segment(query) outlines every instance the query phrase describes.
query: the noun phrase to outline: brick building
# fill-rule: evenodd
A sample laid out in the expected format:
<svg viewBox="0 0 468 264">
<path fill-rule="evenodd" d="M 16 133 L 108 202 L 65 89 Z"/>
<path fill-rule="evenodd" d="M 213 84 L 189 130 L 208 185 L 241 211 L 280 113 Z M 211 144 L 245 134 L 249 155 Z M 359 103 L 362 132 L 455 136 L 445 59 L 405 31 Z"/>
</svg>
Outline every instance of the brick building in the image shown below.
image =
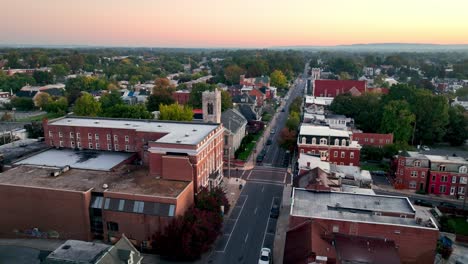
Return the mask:
<svg viewBox="0 0 468 264">
<path fill-rule="evenodd" d="M 359 133 L 353 132 L 353 140 L 357 141 L 360 145 L 365 146 L 370 146 L 382 148 L 384 146 L 389 144 L 393 144 L 393 134 L 389 134 L 369 133 Z"/>
<path fill-rule="evenodd" d="M 417 190 L 432 194 L 441 195 L 456 199 L 464 199 L 466 190 L 468 187 L 468 162 L 460 157 L 439 156 L 433 155 L 426 155 L 416 152 L 402 152 L 395 161 L 395 188 L 404 189 Z"/>
<path fill-rule="evenodd" d="M 172 98 L 173 96 L 174 101 L 180 105 L 184 105 L 188 104 L 190 96 L 190 91 L 186 90 L 179 90 L 172 93 Z"/>
<path fill-rule="evenodd" d="M 21 165 L 0 174 L 0 210 L 6 213 L 0 219 L 0 236 L 12 238 L 37 237 L 46 238 L 75 239 L 90 241 L 96 239 L 115 242 L 124 234 L 139 247 L 150 247 L 152 236 L 155 232 L 160 231 L 175 217 L 183 214 L 193 203 L 194 195 L 192 181 L 178 181 L 159 179 L 148 176 L 147 170 L 131 165 L 122 165 L 113 167 L 111 171 L 74 169 L 62 170 L 53 167 L 33 165 Z M 69 153 L 63 153 L 65 159 Z"/>
<path fill-rule="evenodd" d="M 439 237 L 439 231 L 435 223 L 430 217 L 414 208 L 406 197 L 384 196 L 322 191 L 318 192 L 295 188 L 293 193 L 289 226 L 286 237 L 284 263 L 288 264 L 317 263 L 417 263 L 434 263 L 437 241 Z"/>
<path fill-rule="evenodd" d="M 143 165 L 148 166 L 150 175 L 170 180 L 176 180 L 193 181 L 194 189 L 196 193 L 201 186 L 218 185 L 222 178 L 223 158 L 223 138 L 224 128 L 219 124 L 211 124 L 188 122 L 180 122 L 99 118 L 66 117 L 49 121 L 45 120 L 43 124 L 46 143 L 51 147 L 80 149 L 101 150 L 115 152 L 126 152 L 135 153 Z"/>
<path fill-rule="evenodd" d="M 306 124 L 302 124 L 300 130 L 297 143 L 298 145 L 298 151 L 301 153 L 318 154 L 323 161 L 327 161 L 335 164 L 342 165 L 359 166 L 361 146 L 357 142 L 352 140 L 349 132 L 340 130 L 330 129 L 329 127 L 321 126 L 315 126 Z"/>
<path fill-rule="evenodd" d="M 260 88 L 264 86 L 266 87 L 270 87 L 270 78 L 267 76 L 256 77 L 250 78 L 245 78 L 245 75 L 240 75 L 240 85 L 247 86 L 252 86 L 256 88 Z"/>
<path fill-rule="evenodd" d="M 313 91 L 312 95 L 318 97 L 335 97 L 340 94 L 347 93 L 351 93 L 352 95 L 359 96 L 367 91 L 367 81 L 345 80 L 314 80 Z"/>
</svg>

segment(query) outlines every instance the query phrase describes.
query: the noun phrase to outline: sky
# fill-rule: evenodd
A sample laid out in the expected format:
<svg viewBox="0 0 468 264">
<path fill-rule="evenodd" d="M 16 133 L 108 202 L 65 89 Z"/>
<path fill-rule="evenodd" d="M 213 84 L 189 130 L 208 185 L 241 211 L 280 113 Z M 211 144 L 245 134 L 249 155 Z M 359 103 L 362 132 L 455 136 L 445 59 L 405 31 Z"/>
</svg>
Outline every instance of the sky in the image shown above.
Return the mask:
<svg viewBox="0 0 468 264">
<path fill-rule="evenodd" d="M 320 45 L 336 45 L 366 43 L 423 43 L 446 44 L 468 44 L 468 0 L 462 0 L 266 0 L 57 0 L 0 0 L 0 7 L 2 15 L 0 31 L 0 44 L 75 45 L 162 47 L 228 47 L 265 48 L 275 46 Z"/>
</svg>

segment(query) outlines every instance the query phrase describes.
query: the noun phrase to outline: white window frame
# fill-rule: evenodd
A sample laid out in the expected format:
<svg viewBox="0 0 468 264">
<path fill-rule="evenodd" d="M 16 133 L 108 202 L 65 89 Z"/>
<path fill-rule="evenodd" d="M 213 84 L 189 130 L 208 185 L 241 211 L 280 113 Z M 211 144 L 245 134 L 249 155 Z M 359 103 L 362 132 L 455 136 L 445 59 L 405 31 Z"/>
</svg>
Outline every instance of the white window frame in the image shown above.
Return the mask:
<svg viewBox="0 0 468 264">
<path fill-rule="evenodd" d="M 114 142 L 118 142 L 118 135 L 114 135 Z"/>
<path fill-rule="evenodd" d="M 92 138 L 92 133 L 88 133 L 88 139 L 91 140 Z"/>
<path fill-rule="evenodd" d="M 96 143 L 95 145 L 95 149 L 98 150 L 100 149 L 100 143 Z"/>
<path fill-rule="evenodd" d="M 334 151 L 334 157 L 338 157 L 338 151 Z"/>
<path fill-rule="evenodd" d="M 346 156 L 346 152 L 345 151 L 341 151 L 341 158 L 345 158 Z"/>
<path fill-rule="evenodd" d="M 107 143 L 109 144 L 107 144 L 107 148 L 110 152 L 112 149 L 112 144 Z"/>
<path fill-rule="evenodd" d="M 60 130 L 59 132 L 59 138 L 62 138 L 63 136 L 63 134 Z"/>
<path fill-rule="evenodd" d="M 439 188 L 439 193 L 445 194 L 446 192 L 446 185 L 440 185 Z M 443 188 L 443 192 L 442 190 Z"/>
<path fill-rule="evenodd" d="M 467 166 L 461 166 L 459 169 L 459 173 L 467 173 L 468 169 Z"/>
<path fill-rule="evenodd" d="M 457 176 L 452 176 L 452 184 L 455 184 L 457 181 Z"/>
<path fill-rule="evenodd" d="M 409 184 L 409 188 L 414 189 L 415 189 L 417 185 L 416 181 L 410 181 Z"/>
<path fill-rule="evenodd" d="M 125 147 L 125 151 L 128 151 L 126 152 L 130 151 L 130 145 L 126 144 Z"/>
<path fill-rule="evenodd" d="M 53 138 L 53 132 L 49 130 L 49 137 L 52 138 Z"/>
<path fill-rule="evenodd" d="M 72 140 L 74 137 L 74 132 L 70 132 L 69 135 L 69 136 Z"/>
<path fill-rule="evenodd" d="M 95 140 L 99 140 L 99 134 L 97 133 L 95 133 Z"/>
<path fill-rule="evenodd" d="M 64 141 L 60 140 L 59 143 L 59 147 L 63 147 L 64 145 Z"/>
<path fill-rule="evenodd" d="M 320 138 L 320 145 L 327 145 L 327 139 L 325 138 Z"/>
<path fill-rule="evenodd" d="M 421 167 L 421 161 L 414 161 L 414 167 Z"/>
<path fill-rule="evenodd" d="M 353 159 L 354 157 L 354 152 L 351 151 L 350 154 L 350 158 Z"/>
<path fill-rule="evenodd" d="M 93 144 L 91 141 L 89 144 L 88 142 L 88 147 L 89 149 L 93 149 Z"/>
<path fill-rule="evenodd" d="M 75 142 L 74 141 L 70 141 L 70 146 L 71 148 L 75 148 Z"/>
<path fill-rule="evenodd" d="M 451 186 L 450 191 L 450 195 L 455 195 L 456 189 L 456 187 L 455 186 Z"/>
<path fill-rule="evenodd" d="M 78 131 L 76 134 L 76 138 L 79 139 L 80 139 L 80 133 Z"/>
<path fill-rule="evenodd" d="M 125 137 L 125 142 L 128 143 L 129 141 L 129 137 L 127 134 Z"/>
<path fill-rule="evenodd" d="M 119 145 L 118 144 L 114 144 L 114 147 L 115 151 L 119 151 Z"/>
<path fill-rule="evenodd" d="M 81 142 L 78 141 L 77 144 L 77 148 L 81 148 Z"/>
<path fill-rule="evenodd" d="M 411 177 L 418 177 L 418 172 L 416 171 L 411 171 Z"/>
</svg>

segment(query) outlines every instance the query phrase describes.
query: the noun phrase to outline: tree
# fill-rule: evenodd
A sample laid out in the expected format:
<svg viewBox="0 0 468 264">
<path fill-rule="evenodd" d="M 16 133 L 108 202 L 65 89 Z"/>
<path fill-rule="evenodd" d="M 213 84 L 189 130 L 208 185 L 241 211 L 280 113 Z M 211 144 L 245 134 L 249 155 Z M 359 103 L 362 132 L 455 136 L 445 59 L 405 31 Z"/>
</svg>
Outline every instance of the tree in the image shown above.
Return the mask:
<svg viewBox="0 0 468 264">
<path fill-rule="evenodd" d="M 223 112 L 228 109 L 234 108 L 233 107 L 233 105 L 232 98 L 229 92 L 223 90 L 222 92 L 221 90 L 221 108 Z"/>
<path fill-rule="evenodd" d="M 447 127 L 447 132 L 444 138 L 453 146 L 461 146 L 468 137 L 468 118 L 465 114 L 465 111 L 463 107 L 456 105 L 458 106 L 450 107 L 448 112 L 449 116 L 449 123 Z"/>
<path fill-rule="evenodd" d="M 33 110 L 35 106 L 32 98 L 22 97 L 15 97 L 11 99 L 12 108 L 13 107 L 17 109 L 17 110 L 21 110 L 26 111 Z"/>
<path fill-rule="evenodd" d="M 116 105 L 110 107 L 106 109 L 107 110 L 103 112 L 103 115 L 107 117 L 118 118 L 144 119 L 151 119 L 154 117 L 153 114 L 148 111 L 145 106 L 141 104 L 133 105 L 120 104 L 116 104 Z"/>
<path fill-rule="evenodd" d="M 228 84 L 232 85 L 235 84 L 239 84 L 240 79 L 240 75 L 244 74 L 245 72 L 245 70 L 235 64 L 227 66 L 224 70 L 224 75 L 226 80 Z"/>
<path fill-rule="evenodd" d="M 286 126 L 290 131 L 297 130 L 299 126 L 300 122 L 300 117 L 298 112 L 293 112 L 295 111 L 291 112 L 290 112 L 289 116 L 286 122 Z"/>
<path fill-rule="evenodd" d="M 43 85 L 50 84 L 54 82 L 53 74 L 49 72 L 45 71 L 40 71 L 37 70 L 33 72 L 33 77 L 38 85 Z"/>
<path fill-rule="evenodd" d="M 46 107 L 52 100 L 51 96 L 47 93 L 46 92 L 42 92 L 38 94 L 35 99 L 35 105 L 40 108 L 42 109 Z"/>
<path fill-rule="evenodd" d="M 76 101 L 74 107 L 74 113 L 79 116 L 89 116 L 94 117 L 98 116 L 101 112 L 101 103 L 95 100 L 91 94 L 84 92 Z"/>
<path fill-rule="evenodd" d="M 281 130 L 279 139 L 279 143 L 282 148 L 292 151 L 296 145 L 297 141 L 297 131 L 295 130 L 290 130 L 286 127 Z"/>
<path fill-rule="evenodd" d="M 415 120 L 415 116 L 411 112 L 408 102 L 399 100 L 401 101 L 391 101 L 384 107 L 381 124 L 381 133 L 393 133 L 396 142 L 402 144 L 407 144 L 411 137 L 413 129 L 413 125 Z"/>
<path fill-rule="evenodd" d="M 159 110 L 160 114 L 159 119 L 162 120 L 186 121 L 190 121 L 193 120 L 193 111 L 191 107 L 187 106 L 180 105 L 176 103 L 177 104 L 165 105 L 161 105 Z"/>
<path fill-rule="evenodd" d="M 288 82 L 286 77 L 281 70 L 276 70 L 272 72 L 270 76 L 270 84 L 275 87 L 282 89 L 284 89 L 288 87 Z"/>
<path fill-rule="evenodd" d="M 174 86 L 170 84 L 170 81 L 166 78 L 159 78 L 155 80 L 155 86 L 153 89 L 152 95 L 148 96 L 147 107 L 148 111 L 159 111 L 160 106 L 161 104 L 168 105 L 173 104 L 175 101 L 173 97 L 172 98 L 172 93 L 175 91 Z"/>
<path fill-rule="evenodd" d="M 66 98 L 65 97 L 61 97 L 57 99 L 57 100 L 49 102 L 46 106 L 45 104 L 44 110 L 50 113 L 55 113 L 63 115 L 67 112 L 68 108 L 68 103 Z"/>
<path fill-rule="evenodd" d="M 6 56 L 7 61 L 8 59 L 7 67 L 12 68 L 20 68 L 21 66 L 19 62 L 20 56 L 19 58 L 19 53 L 16 51 L 10 51 Z"/>
<path fill-rule="evenodd" d="M 226 196 L 226 194 L 220 186 L 209 189 L 206 187 L 202 187 L 196 197 L 195 207 L 201 210 L 205 210 L 210 211 L 216 213 L 221 213 L 220 207 L 223 206 L 224 208 L 224 215 L 228 212 L 230 208 L 229 202 Z"/>
<path fill-rule="evenodd" d="M 69 73 L 69 69 L 68 65 L 64 64 L 55 64 L 53 65 L 52 66 L 52 71 L 51 71 L 54 76 L 58 79 L 62 79 Z"/>
<path fill-rule="evenodd" d="M 84 64 L 84 56 L 76 51 L 69 57 L 68 63 L 70 66 L 71 70 L 75 73 L 79 70 L 83 68 Z"/>
<path fill-rule="evenodd" d="M 121 105 L 125 103 L 123 101 L 121 98 L 120 94 L 117 92 L 110 92 L 101 96 L 100 101 L 103 112 L 105 112 L 109 109 L 117 105 Z"/>
<path fill-rule="evenodd" d="M 34 121 L 29 124 L 24 125 L 25 130 L 26 129 L 29 138 L 34 138 L 43 137 L 44 135 L 43 127 L 41 122 L 36 122 Z"/>
<path fill-rule="evenodd" d="M 193 85 L 192 90 L 190 93 L 189 103 L 191 104 L 193 108 L 201 108 L 202 106 L 202 93 L 205 91 L 213 91 L 216 87 L 215 85 L 203 83 L 197 83 Z"/>
</svg>

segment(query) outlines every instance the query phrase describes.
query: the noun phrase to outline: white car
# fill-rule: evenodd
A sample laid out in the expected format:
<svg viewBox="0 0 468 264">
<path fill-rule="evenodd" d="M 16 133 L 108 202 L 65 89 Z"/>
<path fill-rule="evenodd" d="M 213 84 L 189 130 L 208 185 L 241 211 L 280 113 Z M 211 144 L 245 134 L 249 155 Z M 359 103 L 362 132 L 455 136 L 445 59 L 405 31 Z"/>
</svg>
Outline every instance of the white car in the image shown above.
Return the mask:
<svg viewBox="0 0 468 264">
<path fill-rule="evenodd" d="M 262 248 L 261 251 L 260 258 L 258 263 L 261 264 L 270 264 L 271 262 L 271 250 L 268 248 Z"/>
<path fill-rule="evenodd" d="M 424 145 L 423 144 L 422 149 L 425 151 L 429 151 L 430 149 L 428 146 Z"/>
</svg>

